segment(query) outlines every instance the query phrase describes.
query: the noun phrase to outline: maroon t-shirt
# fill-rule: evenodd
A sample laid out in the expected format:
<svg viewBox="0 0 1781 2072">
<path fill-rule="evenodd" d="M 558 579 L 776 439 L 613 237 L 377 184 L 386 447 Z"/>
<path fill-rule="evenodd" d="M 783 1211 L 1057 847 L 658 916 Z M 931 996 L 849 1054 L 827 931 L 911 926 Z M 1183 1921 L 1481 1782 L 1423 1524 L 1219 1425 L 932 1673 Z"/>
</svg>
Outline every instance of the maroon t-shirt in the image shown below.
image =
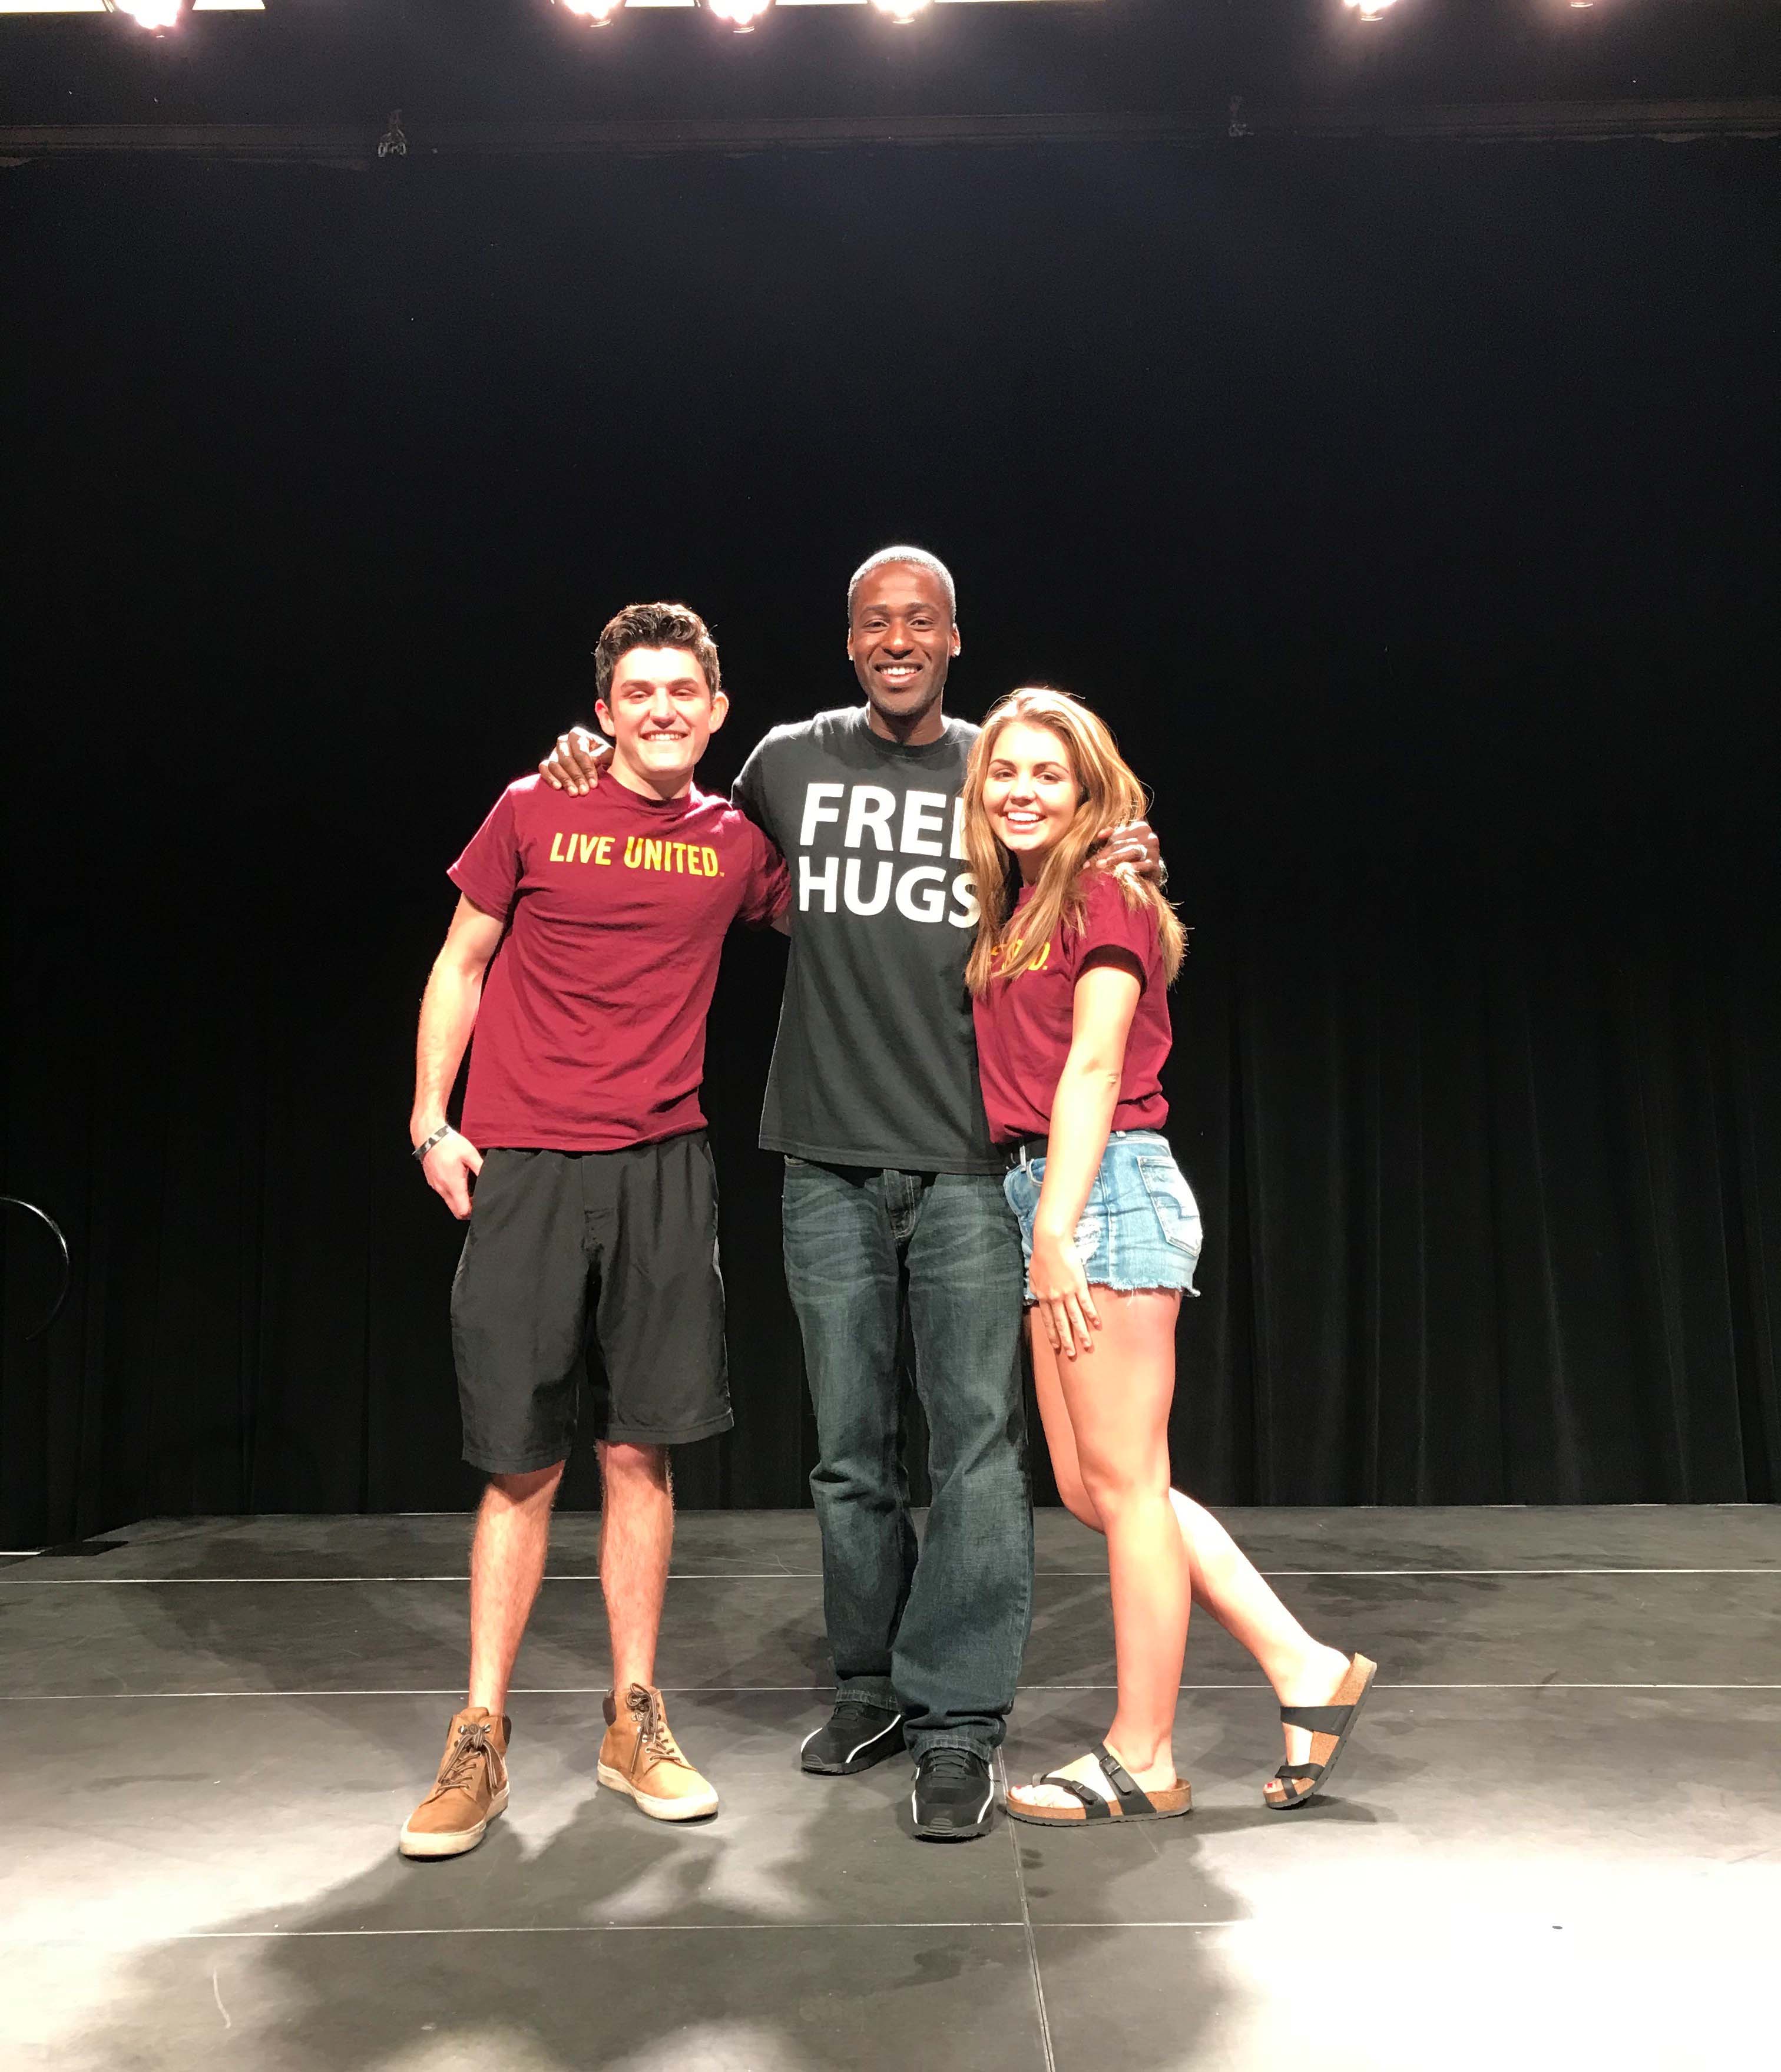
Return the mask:
<svg viewBox="0 0 1781 2072">
<path fill-rule="evenodd" d="M 1094 871 L 1083 876 L 1084 909 L 1080 928 L 1063 927 L 1041 952 L 1041 962 L 1006 979 L 996 977 L 973 1003 L 981 1080 L 992 1137 L 1000 1143 L 1048 1133 L 1055 1091 L 1071 1046 L 1075 987 L 1084 968 L 1096 951 L 1129 951 L 1142 970 L 1142 989 L 1127 1041 L 1113 1130 L 1160 1129 L 1168 1114 L 1159 1076 L 1173 1040 L 1155 910 L 1147 902 L 1134 908 L 1110 873 Z M 1032 899 L 1031 888 L 1024 888 L 1010 925 L 1018 944 L 1018 916 Z"/>
<path fill-rule="evenodd" d="M 723 800 L 695 790 L 671 803 L 644 798 L 608 776 L 583 796 L 569 796 L 529 776 L 509 786 L 448 875 L 474 905 L 508 924 L 487 973 L 474 1034 L 463 1130 L 474 1145 L 578 1151 L 615 1149 L 699 1128 L 706 1024 L 724 935 L 733 920 L 771 923 L 788 901 L 788 876 L 777 851 L 755 824 Z"/>
</svg>

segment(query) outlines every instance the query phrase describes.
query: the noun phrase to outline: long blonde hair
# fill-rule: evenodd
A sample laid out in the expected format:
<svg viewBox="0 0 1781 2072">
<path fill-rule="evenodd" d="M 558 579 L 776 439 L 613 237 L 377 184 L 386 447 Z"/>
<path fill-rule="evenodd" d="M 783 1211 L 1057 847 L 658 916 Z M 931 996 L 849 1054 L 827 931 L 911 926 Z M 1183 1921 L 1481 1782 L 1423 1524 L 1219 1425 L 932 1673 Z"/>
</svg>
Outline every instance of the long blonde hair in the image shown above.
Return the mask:
<svg viewBox="0 0 1781 2072">
<path fill-rule="evenodd" d="M 985 993 L 993 976 L 1010 976 L 1032 967 L 1060 926 L 1080 926 L 1084 914 L 1081 875 L 1097 835 L 1107 828 L 1143 818 L 1148 808 L 1145 793 L 1104 722 L 1081 701 L 1066 692 L 1047 687 L 1026 687 L 1010 693 L 990 711 L 973 747 L 963 787 L 965 842 L 980 907 L 977 937 L 967 965 L 966 983 L 973 995 Z M 1080 798 L 1070 827 L 1047 857 L 1032 899 L 1022 915 L 1018 947 L 1006 961 L 996 961 L 1014 903 L 1010 885 L 1010 855 L 993 833 L 983 801 L 986 774 L 1002 731 L 1018 720 L 1044 728 L 1062 741 Z M 1115 874 L 1128 906 L 1150 906 L 1154 911 L 1166 981 L 1172 981 L 1183 959 L 1186 941 L 1183 925 L 1161 891 L 1125 865 Z"/>
</svg>

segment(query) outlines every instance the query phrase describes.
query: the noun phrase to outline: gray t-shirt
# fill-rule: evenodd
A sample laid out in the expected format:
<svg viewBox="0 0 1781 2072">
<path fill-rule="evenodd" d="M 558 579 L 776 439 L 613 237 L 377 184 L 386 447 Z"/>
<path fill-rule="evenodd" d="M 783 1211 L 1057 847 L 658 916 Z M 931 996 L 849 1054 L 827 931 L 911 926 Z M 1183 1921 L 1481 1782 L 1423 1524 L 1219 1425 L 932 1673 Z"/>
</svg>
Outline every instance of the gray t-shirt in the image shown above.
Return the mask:
<svg viewBox="0 0 1781 2072">
<path fill-rule="evenodd" d="M 833 711 L 772 730 L 752 753 L 734 784 L 732 800 L 771 836 L 787 859 L 792 877 L 790 963 L 761 1126 L 762 1147 L 822 1162 L 914 1171 L 995 1174 L 1006 1162 L 993 1151 L 981 1096 L 971 1008 L 963 978 L 979 910 L 964 849 L 959 794 L 976 726 L 950 718 L 940 740 L 919 747 L 900 747 L 872 732 L 863 707 Z"/>
</svg>

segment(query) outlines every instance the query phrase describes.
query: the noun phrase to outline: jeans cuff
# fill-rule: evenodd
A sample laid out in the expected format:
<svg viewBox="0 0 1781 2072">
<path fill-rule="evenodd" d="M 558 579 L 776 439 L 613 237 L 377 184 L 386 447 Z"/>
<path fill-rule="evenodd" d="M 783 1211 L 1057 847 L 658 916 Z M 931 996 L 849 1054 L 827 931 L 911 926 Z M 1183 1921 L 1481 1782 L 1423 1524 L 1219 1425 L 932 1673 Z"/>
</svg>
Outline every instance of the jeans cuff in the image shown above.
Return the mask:
<svg viewBox="0 0 1781 2072">
<path fill-rule="evenodd" d="M 889 1679 L 866 1677 L 841 1679 L 836 1692 L 837 1702 L 849 1701 L 872 1707 L 893 1716 L 901 1711 Z"/>
<path fill-rule="evenodd" d="M 928 1753 L 939 1749 L 955 1749 L 973 1754 L 993 1766 L 995 1749 L 1000 1745 L 1001 1736 L 998 1732 L 993 1739 L 985 1735 L 973 1737 L 961 1730 L 944 1730 L 918 1732 L 907 1735 L 907 1745 L 913 1758 L 918 1762 Z"/>
</svg>

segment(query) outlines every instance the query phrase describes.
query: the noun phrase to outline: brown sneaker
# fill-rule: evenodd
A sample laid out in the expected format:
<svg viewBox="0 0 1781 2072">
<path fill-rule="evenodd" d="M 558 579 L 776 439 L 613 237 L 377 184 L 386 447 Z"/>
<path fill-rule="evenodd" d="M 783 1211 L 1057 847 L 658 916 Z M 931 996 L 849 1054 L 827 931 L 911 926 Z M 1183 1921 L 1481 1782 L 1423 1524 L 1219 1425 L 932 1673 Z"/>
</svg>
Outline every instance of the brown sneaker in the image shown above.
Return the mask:
<svg viewBox="0 0 1781 2072">
<path fill-rule="evenodd" d="M 607 1728 L 598 1753 L 598 1782 L 629 1794 L 646 1815 L 660 1820 L 688 1820 L 715 1814 L 720 1803 L 717 1792 L 682 1754 L 667 1723 L 661 1694 L 656 1688 L 633 1684 L 627 1692 L 622 1712 L 610 1693 L 603 1704 Z"/>
<path fill-rule="evenodd" d="M 509 1798 L 506 1758 L 512 1723 L 480 1708 L 467 1708 L 454 1716 L 434 1786 L 401 1828 L 398 1848 L 405 1856 L 430 1858 L 454 1856 L 473 1849 L 483 1838 L 489 1821 L 505 1810 Z"/>
</svg>

